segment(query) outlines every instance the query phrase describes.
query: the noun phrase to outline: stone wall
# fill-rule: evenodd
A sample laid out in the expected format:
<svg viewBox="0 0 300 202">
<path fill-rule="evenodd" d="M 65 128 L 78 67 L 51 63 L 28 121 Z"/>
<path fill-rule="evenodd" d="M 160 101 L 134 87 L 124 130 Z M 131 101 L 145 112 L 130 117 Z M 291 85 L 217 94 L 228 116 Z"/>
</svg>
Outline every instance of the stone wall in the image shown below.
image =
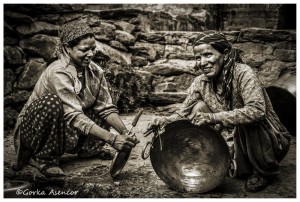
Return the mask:
<svg viewBox="0 0 300 202">
<path fill-rule="evenodd" d="M 88 10 L 82 5 L 4 5 L 4 127 L 6 131 L 14 126 L 16 117 L 29 97 L 36 82 L 49 63 L 57 58 L 59 51 L 58 29 L 65 22 L 80 18 L 88 23 L 95 31 L 98 51 L 94 59 L 105 70 L 107 79 L 110 85 L 114 102 L 118 105 L 121 112 L 131 111 L 140 106 L 158 106 L 157 110 L 173 109 L 173 105 L 182 102 L 186 95 L 186 90 L 196 76 L 193 71 L 194 64 L 191 43 L 198 31 L 210 29 L 209 24 L 206 17 L 196 19 L 187 17 L 182 25 L 173 19 L 173 15 L 162 12 L 154 12 L 130 8 L 118 8 L 97 11 Z M 296 32 L 292 30 L 282 30 L 250 28 L 237 31 L 224 31 L 224 33 L 236 47 L 244 51 L 243 60 L 255 69 L 264 86 L 268 86 L 277 79 L 281 72 L 286 69 L 293 71 L 296 67 Z M 179 26 L 181 31 L 177 31 Z"/>
<path fill-rule="evenodd" d="M 158 13 L 167 13 L 173 17 L 174 23 L 179 24 L 175 28 L 179 31 L 186 31 L 187 26 L 183 26 L 193 19 L 198 19 L 203 24 L 210 29 L 221 30 L 238 30 L 248 27 L 276 29 L 296 29 L 296 4 L 107 4 L 102 4 L 100 5 L 86 5 L 84 9 L 91 10 L 103 10 L 120 8 L 119 9 L 125 8 L 136 9 Z M 153 30 L 163 30 L 158 26 L 152 26 Z M 198 29 L 193 31 L 199 31 Z"/>
</svg>

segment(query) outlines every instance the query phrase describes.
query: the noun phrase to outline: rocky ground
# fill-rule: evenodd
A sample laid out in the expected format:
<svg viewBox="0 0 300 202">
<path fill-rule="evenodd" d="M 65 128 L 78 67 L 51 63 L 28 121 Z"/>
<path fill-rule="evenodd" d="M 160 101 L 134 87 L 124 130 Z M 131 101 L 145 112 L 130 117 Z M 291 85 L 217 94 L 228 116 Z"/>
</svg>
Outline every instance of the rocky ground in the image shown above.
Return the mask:
<svg viewBox="0 0 300 202">
<path fill-rule="evenodd" d="M 32 184 L 31 191 L 31 197 L 41 197 L 54 198 L 58 197 L 95 198 L 296 198 L 296 140 L 295 135 L 292 139 L 291 148 L 285 159 L 281 162 L 281 175 L 276 178 L 265 190 L 257 193 L 252 193 L 246 192 L 243 188 L 244 180 L 240 179 L 233 179 L 226 177 L 222 184 L 210 192 L 201 194 L 181 193 L 171 189 L 158 177 L 153 169 L 149 158 L 144 161 L 141 157 L 141 151 L 146 142 L 151 139 L 151 136 L 144 137 L 142 133 L 137 133 L 145 130 L 146 126 L 157 116 L 150 111 L 145 111 L 134 129 L 141 142 L 133 149 L 129 160 L 122 172 L 114 179 L 110 177 L 109 168 L 111 161 L 106 161 L 98 159 L 79 159 L 75 156 L 69 155 L 64 156 L 62 160 L 62 167 L 67 176 L 63 178 L 59 178 L 45 179 L 35 168 L 28 166 L 23 170 L 18 172 L 14 172 L 9 168 L 14 158 L 13 141 L 11 134 L 4 138 L 4 168 L 5 184 L 14 179 L 20 179 L 28 181 Z M 123 114 L 122 118 L 129 127 L 135 114 Z"/>
</svg>

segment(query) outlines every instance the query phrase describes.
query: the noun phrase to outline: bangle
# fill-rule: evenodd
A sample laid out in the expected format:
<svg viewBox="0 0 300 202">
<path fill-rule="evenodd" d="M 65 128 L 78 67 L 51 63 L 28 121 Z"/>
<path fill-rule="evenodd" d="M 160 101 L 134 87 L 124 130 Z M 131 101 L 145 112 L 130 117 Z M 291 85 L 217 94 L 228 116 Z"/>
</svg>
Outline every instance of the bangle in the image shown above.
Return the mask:
<svg viewBox="0 0 300 202">
<path fill-rule="evenodd" d="M 213 114 L 212 112 L 213 122 L 214 123 L 216 124 L 217 122 L 217 120 L 214 112 Z"/>
<path fill-rule="evenodd" d="M 214 113 L 209 113 L 209 117 L 212 123 L 216 123 L 216 118 Z"/>
<path fill-rule="evenodd" d="M 113 146 L 116 140 L 117 136 L 118 135 L 114 134 L 114 137 L 112 141 L 111 146 Z"/>
<path fill-rule="evenodd" d="M 128 129 L 125 129 L 121 131 L 121 135 L 126 135 L 128 133 Z"/>
</svg>

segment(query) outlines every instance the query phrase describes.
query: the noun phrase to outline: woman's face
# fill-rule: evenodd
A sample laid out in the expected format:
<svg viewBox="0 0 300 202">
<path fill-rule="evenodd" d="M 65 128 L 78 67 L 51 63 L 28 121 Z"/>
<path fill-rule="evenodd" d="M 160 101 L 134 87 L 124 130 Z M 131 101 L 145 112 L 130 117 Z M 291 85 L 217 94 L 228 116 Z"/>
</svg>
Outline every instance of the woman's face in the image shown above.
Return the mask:
<svg viewBox="0 0 300 202">
<path fill-rule="evenodd" d="M 96 47 L 95 38 L 93 37 L 89 37 L 80 41 L 78 44 L 71 48 L 72 47 L 67 48 L 69 49 L 69 54 L 72 60 L 75 64 L 76 65 L 80 67 L 87 67 L 91 61 L 96 52 Z"/>
<path fill-rule="evenodd" d="M 206 44 L 201 44 L 194 47 L 194 54 L 197 64 L 196 62 L 196 67 L 197 69 L 201 69 L 206 76 L 210 79 L 211 79 L 217 76 L 221 71 L 223 64 L 225 55 L 221 53 L 211 46 L 212 45 Z"/>
</svg>

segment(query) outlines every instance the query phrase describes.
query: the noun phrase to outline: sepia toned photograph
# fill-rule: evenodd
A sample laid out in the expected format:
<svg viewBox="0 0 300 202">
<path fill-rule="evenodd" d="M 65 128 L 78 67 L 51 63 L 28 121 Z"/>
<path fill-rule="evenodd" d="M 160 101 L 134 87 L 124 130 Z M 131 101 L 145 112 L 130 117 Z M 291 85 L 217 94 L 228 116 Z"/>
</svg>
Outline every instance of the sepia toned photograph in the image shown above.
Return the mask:
<svg viewBox="0 0 300 202">
<path fill-rule="evenodd" d="M 106 4 L 14 4 L 4 3 L 3 8 L 3 75 L 3 198 L 107 198 L 111 199 L 130 198 L 152 199 L 165 198 L 209 198 L 222 199 L 237 198 L 258 199 L 273 198 L 296 199 L 296 194 L 296 13 L 296 4 L 287 3 L 277 4 L 202 4 L 198 3 L 182 4 Z"/>
</svg>

